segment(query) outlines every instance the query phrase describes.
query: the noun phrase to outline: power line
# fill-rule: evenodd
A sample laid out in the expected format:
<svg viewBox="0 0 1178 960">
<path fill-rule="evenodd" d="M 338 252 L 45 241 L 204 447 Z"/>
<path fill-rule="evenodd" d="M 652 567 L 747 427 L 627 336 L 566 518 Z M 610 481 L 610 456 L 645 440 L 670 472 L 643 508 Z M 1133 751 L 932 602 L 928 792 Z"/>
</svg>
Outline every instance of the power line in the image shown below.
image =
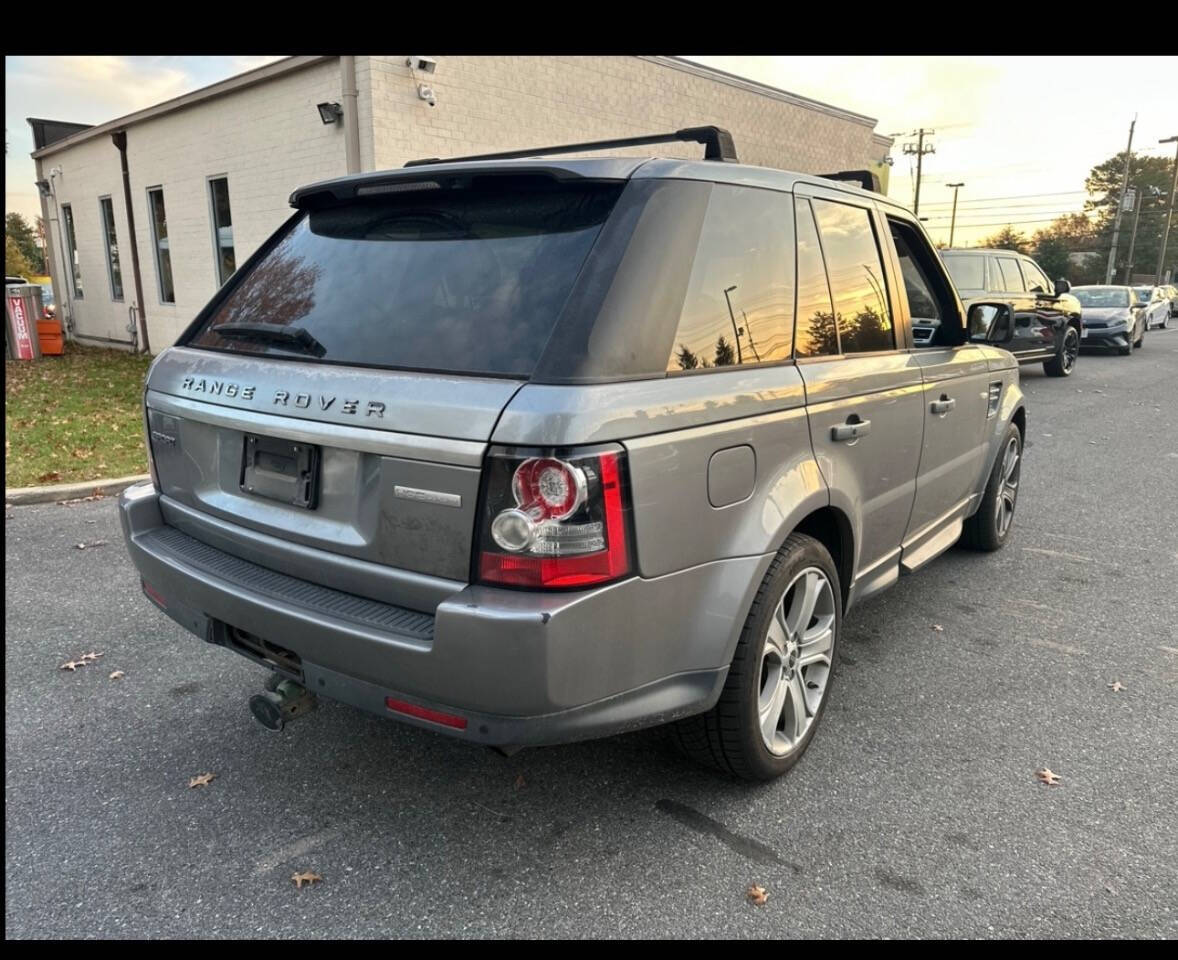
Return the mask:
<svg viewBox="0 0 1178 960">
<path fill-rule="evenodd" d="M 1002 197 L 978 198 L 960 201 L 962 205 L 982 203 L 1005 200 L 1026 199 L 1045 197 L 1086 194 L 1087 190 L 1075 190 L 1073 191 L 1062 191 L 1050 193 L 1040 193 L 1017 195 Z M 930 202 L 927 206 L 948 205 L 951 201 L 944 201 L 942 202 Z"/>
</svg>

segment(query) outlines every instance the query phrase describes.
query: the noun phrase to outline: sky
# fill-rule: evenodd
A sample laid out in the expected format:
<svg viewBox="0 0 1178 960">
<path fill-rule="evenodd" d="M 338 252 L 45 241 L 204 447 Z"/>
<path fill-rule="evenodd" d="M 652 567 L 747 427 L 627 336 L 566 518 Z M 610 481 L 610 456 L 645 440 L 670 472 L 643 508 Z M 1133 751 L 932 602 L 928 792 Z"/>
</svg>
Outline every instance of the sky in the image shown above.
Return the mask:
<svg viewBox="0 0 1178 960">
<path fill-rule="evenodd" d="M 930 139 L 936 151 L 924 157 L 920 212 L 934 241 L 948 241 L 952 194 L 946 183 L 961 182 L 954 245 L 976 243 L 1009 222 L 1030 234 L 1062 213 L 1082 210 L 1084 180 L 1090 168 L 1124 149 L 1130 123 L 1137 114 L 1133 151 L 1158 156 L 1173 154 L 1173 145 L 1159 146 L 1158 139 L 1178 134 L 1178 56 L 1053 58 L 999 57 L 835 57 L 693 56 L 689 59 L 878 119 L 877 133 L 897 134 L 889 194 L 909 206 L 913 200 L 913 159 L 903 154 L 903 145 L 920 126 L 937 131 Z M 32 217 L 39 213 L 27 116 L 91 123 L 105 122 L 278 58 L 274 57 L 105 57 L 11 57 L 6 59 L 6 208 Z"/>
</svg>

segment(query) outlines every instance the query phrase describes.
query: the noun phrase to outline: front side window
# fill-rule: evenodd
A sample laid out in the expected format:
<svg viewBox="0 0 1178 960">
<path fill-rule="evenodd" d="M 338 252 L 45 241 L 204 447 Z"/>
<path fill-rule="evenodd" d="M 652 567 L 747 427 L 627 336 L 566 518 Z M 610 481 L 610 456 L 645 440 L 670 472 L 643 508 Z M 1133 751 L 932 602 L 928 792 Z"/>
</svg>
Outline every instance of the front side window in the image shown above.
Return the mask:
<svg viewBox="0 0 1178 960">
<path fill-rule="evenodd" d="M 1029 292 L 1048 293 L 1053 292 L 1053 286 L 1047 279 L 1039 268 L 1032 261 L 1022 260 L 1021 265 Z"/>
<path fill-rule="evenodd" d="M 1000 290 L 1004 292 L 1024 292 L 1024 285 L 1017 261 L 1013 258 L 998 257 L 992 262 L 996 264 L 998 271 L 998 275 L 1002 282 Z"/>
<path fill-rule="evenodd" d="M 223 285 L 236 270 L 231 211 L 227 177 L 213 179 L 209 181 L 216 263 L 219 284 Z"/>
<path fill-rule="evenodd" d="M 160 299 L 162 303 L 175 303 L 175 294 L 170 256 L 170 247 L 163 193 L 162 188 L 154 188 L 148 191 L 149 208 L 155 253 Z"/>
<path fill-rule="evenodd" d="M 966 342 L 956 299 L 945 275 L 937 266 L 935 253 L 927 240 L 915 225 L 901 219 L 889 216 L 887 220 L 900 264 L 904 285 L 904 292 L 914 327 L 924 327 L 923 334 L 915 337 L 916 347 L 952 346 Z M 971 258 L 980 263 L 981 258 Z"/>
<path fill-rule="evenodd" d="M 797 263 L 796 356 L 803 357 L 836 355 L 840 353 L 838 332 L 821 246 L 810 202 L 799 198 L 796 203 Z"/>
<path fill-rule="evenodd" d="M 667 370 L 677 372 L 704 368 L 779 362 L 792 357 L 793 317 L 793 223 L 790 195 L 771 191 L 718 185 L 712 190 Z"/>
<path fill-rule="evenodd" d="M 78 250 L 77 246 L 74 219 L 71 205 L 62 205 L 62 215 L 64 223 L 67 247 L 72 271 L 74 297 L 80 300 L 84 298 Z"/>
<path fill-rule="evenodd" d="M 106 255 L 112 300 L 122 301 L 124 297 L 117 240 L 117 235 L 112 202 L 110 197 L 102 197 L 100 201 L 100 210 L 106 247 Z"/>
<path fill-rule="evenodd" d="M 844 354 L 895 349 L 892 320 L 881 259 L 869 211 L 863 208 L 815 198 L 813 205 L 826 264 L 839 332 L 839 343 Z"/>
</svg>

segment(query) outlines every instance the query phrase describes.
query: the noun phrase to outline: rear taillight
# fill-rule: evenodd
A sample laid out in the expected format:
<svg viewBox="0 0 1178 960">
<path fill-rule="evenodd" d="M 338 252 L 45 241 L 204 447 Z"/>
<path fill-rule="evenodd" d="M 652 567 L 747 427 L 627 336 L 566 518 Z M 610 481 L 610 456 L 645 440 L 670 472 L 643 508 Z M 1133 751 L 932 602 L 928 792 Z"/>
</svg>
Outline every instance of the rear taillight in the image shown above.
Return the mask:
<svg viewBox="0 0 1178 960">
<path fill-rule="evenodd" d="M 629 496 L 626 482 L 625 455 L 620 449 L 572 452 L 501 449 L 488 453 L 477 551 L 477 579 L 483 583 L 538 588 L 574 588 L 600 584 L 631 573 L 629 538 Z"/>
</svg>

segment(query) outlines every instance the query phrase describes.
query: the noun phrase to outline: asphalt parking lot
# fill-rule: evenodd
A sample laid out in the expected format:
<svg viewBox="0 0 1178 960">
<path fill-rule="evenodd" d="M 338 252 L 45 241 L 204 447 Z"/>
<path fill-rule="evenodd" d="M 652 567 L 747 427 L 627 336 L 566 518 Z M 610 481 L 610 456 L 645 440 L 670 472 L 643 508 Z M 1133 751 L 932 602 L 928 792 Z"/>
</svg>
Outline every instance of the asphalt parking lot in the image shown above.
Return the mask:
<svg viewBox="0 0 1178 960">
<path fill-rule="evenodd" d="M 300 937 L 407 936 L 636 937 L 1178 936 L 1178 331 L 1153 331 L 1132 358 L 1085 353 L 1071 380 L 1049 380 L 1038 367 L 1023 368 L 1030 429 L 1014 538 L 1004 551 L 985 556 L 958 549 L 851 613 L 829 709 L 810 751 L 785 779 L 760 787 L 728 782 L 677 758 L 657 729 L 587 744 L 524 751 L 510 758 L 329 703 L 278 735 L 259 728 L 245 706 L 265 678 L 262 669 L 186 634 L 140 596 L 111 500 L 6 510 L 6 936 L 11 937 Z M 92 650 L 102 658 L 71 673 L 58 665 Z M 296 890 L 290 875 L 307 869 L 323 882 Z M 769 891 L 764 907 L 746 902 L 750 883 Z M 1041 766 L 1062 776 L 1057 787 L 1035 781 Z M 209 786 L 189 789 L 190 777 L 214 772 Z"/>
</svg>

